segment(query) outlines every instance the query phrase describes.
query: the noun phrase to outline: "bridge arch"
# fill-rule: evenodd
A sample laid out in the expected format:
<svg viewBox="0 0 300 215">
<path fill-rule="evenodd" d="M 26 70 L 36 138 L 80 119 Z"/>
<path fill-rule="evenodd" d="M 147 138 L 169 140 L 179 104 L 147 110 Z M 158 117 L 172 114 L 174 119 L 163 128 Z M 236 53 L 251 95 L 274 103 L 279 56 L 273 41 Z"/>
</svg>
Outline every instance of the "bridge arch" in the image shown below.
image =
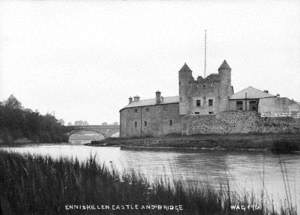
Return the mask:
<svg viewBox="0 0 300 215">
<path fill-rule="evenodd" d="M 71 135 L 78 134 L 86 132 L 93 132 L 99 135 L 104 137 L 104 139 L 110 137 L 114 136 L 115 137 L 119 136 L 119 125 L 87 125 L 83 126 L 66 126 L 66 129 L 68 138 L 72 137 L 71 136 Z"/>
<path fill-rule="evenodd" d="M 89 130 L 85 129 L 86 130 L 74 130 L 68 133 L 68 142 L 71 143 L 89 143 L 92 141 L 102 140 L 106 138 L 105 134 L 104 134 L 101 132 L 93 130 Z"/>
<path fill-rule="evenodd" d="M 98 130 L 87 129 L 83 129 L 81 130 L 73 130 L 67 133 L 68 136 L 70 136 L 74 134 L 77 134 L 81 132 L 92 132 L 96 133 L 100 135 L 102 135 L 106 138 L 107 138 L 105 133 L 104 132 L 96 131 Z"/>
</svg>

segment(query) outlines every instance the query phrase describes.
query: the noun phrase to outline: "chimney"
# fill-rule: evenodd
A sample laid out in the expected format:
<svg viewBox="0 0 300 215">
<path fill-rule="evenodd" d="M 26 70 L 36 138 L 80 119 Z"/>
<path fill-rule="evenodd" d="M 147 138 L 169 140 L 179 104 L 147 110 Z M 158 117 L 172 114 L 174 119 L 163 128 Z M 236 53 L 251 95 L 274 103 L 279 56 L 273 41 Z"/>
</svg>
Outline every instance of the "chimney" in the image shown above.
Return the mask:
<svg viewBox="0 0 300 215">
<path fill-rule="evenodd" d="M 136 102 L 140 100 L 140 97 L 138 96 L 134 96 L 134 102 Z"/>
<path fill-rule="evenodd" d="M 161 92 L 160 91 L 156 91 L 155 95 L 156 93 L 156 104 L 162 103 L 161 102 Z"/>
<path fill-rule="evenodd" d="M 265 93 L 269 93 L 269 91 L 268 90 L 264 90 Z"/>
<path fill-rule="evenodd" d="M 133 100 L 133 98 L 131 97 L 129 97 L 129 104 L 131 104 Z"/>
</svg>

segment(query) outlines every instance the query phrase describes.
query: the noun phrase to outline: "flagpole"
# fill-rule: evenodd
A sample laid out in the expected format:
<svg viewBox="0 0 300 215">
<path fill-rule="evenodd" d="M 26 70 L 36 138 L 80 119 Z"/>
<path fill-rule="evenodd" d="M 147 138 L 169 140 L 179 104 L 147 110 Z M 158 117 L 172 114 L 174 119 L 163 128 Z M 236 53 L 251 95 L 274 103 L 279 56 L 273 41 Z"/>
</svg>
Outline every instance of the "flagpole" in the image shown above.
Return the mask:
<svg viewBox="0 0 300 215">
<path fill-rule="evenodd" d="M 207 31 L 205 28 L 205 31 L 204 44 L 205 42 L 204 47 L 204 79 L 206 76 L 206 54 L 207 50 L 205 49 L 207 49 L 206 45 L 207 41 L 206 42 L 207 38 L 207 34 L 206 36 L 207 32 Z"/>
</svg>

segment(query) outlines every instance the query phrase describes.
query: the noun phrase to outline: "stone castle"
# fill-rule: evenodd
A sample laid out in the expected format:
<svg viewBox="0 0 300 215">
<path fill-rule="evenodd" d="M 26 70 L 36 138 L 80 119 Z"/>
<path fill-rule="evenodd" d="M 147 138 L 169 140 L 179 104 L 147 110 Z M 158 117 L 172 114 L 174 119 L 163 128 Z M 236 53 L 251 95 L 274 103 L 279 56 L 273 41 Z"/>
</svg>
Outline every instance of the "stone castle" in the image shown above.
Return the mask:
<svg viewBox="0 0 300 215">
<path fill-rule="evenodd" d="M 156 91 L 154 99 L 141 100 L 139 96 L 129 97 L 129 104 L 120 110 L 120 137 L 127 137 L 160 136 L 175 134 L 187 135 L 196 134 L 219 133 L 238 133 L 261 132 L 300 132 L 300 104 L 290 99 L 270 94 L 267 90 L 263 91 L 249 87 L 234 94 L 234 90 L 231 81 L 231 69 L 225 59 L 218 69 L 218 73 L 212 74 L 204 78 L 200 76 L 195 80 L 192 75 L 192 71 L 186 63 L 179 71 L 179 96 L 167 97 L 163 97 L 160 91 Z"/>
</svg>

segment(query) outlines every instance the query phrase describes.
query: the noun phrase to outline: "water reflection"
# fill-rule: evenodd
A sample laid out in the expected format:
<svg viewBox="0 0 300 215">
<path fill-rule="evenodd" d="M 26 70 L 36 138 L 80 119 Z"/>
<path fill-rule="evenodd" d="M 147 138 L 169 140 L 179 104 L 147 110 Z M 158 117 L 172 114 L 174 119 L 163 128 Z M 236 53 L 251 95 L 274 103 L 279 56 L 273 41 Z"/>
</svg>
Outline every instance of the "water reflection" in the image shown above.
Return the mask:
<svg viewBox="0 0 300 215">
<path fill-rule="evenodd" d="M 30 153 L 44 155 L 49 155 L 54 158 L 63 157 L 76 158 L 82 161 L 86 160 L 91 155 L 96 155 L 100 163 L 104 163 L 109 166 L 113 166 L 122 173 L 123 169 L 127 171 L 134 170 L 143 174 L 152 182 L 158 178 L 182 180 L 185 185 L 207 183 L 217 188 L 222 184 L 224 186 L 229 183 L 232 190 L 236 191 L 242 194 L 246 192 L 253 193 L 258 199 L 261 195 L 262 190 L 265 190 L 264 195 L 274 200 L 275 205 L 284 202 L 286 198 L 283 176 L 284 174 L 288 176 L 288 185 L 290 186 L 293 202 L 299 205 L 300 195 L 300 155 L 277 155 L 266 153 L 210 152 L 185 153 L 177 152 L 123 151 L 116 147 L 91 147 L 79 145 L 42 145 L 38 146 L 32 146 L 9 148 L 1 148 L 21 153 Z M 285 164 L 280 166 L 280 161 Z"/>
</svg>

